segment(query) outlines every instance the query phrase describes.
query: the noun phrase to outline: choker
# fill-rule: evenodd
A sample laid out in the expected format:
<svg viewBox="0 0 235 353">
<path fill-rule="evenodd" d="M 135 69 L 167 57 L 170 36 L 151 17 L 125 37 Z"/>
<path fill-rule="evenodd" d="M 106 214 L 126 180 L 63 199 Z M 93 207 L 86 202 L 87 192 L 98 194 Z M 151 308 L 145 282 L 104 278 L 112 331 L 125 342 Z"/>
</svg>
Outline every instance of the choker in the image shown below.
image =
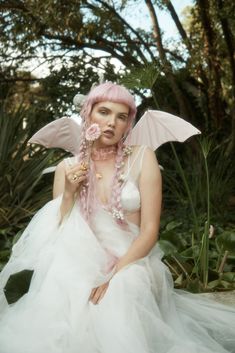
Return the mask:
<svg viewBox="0 0 235 353">
<path fill-rule="evenodd" d="M 117 151 L 117 147 L 115 146 L 108 146 L 110 147 L 98 148 L 100 149 L 93 148 L 91 154 L 91 156 L 92 160 L 97 161 L 102 160 L 106 160 L 110 159 L 114 156 L 116 155 Z"/>
</svg>

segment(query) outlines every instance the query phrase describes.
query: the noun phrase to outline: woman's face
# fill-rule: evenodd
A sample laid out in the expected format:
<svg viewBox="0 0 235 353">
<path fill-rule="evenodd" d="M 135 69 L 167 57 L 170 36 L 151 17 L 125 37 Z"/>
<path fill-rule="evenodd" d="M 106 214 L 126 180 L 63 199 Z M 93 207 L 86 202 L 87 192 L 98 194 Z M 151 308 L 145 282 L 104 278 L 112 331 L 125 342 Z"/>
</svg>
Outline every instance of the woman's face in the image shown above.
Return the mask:
<svg viewBox="0 0 235 353">
<path fill-rule="evenodd" d="M 101 130 L 101 135 L 99 139 L 95 141 L 94 146 L 98 148 L 110 146 L 118 143 L 123 136 L 127 130 L 129 126 L 129 108 L 127 105 L 120 103 L 116 103 L 108 101 L 103 101 L 105 102 L 100 102 L 94 105 L 91 113 L 90 118 L 91 123 L 97 123 Z"/>
</svg>

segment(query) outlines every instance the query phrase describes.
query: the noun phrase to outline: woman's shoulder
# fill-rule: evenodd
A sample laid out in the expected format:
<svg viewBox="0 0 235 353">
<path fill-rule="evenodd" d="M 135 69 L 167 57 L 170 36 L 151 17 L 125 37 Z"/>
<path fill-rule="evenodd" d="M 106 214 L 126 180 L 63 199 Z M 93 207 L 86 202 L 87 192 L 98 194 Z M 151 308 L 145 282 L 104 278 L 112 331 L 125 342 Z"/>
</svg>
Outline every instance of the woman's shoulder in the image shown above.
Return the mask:
<svg viewBox="0 0 235 353">
<path fill-rule="evenodd" d="M 65 158 L 58 163 L 55 169 L 55 178 L 62 177 L 64 177 L 66 171 L 66 167 L 73 165 L 74 161 L 73 160 L 74 157 L 68 157 L 70 158 Z M 69 161 L 70 160 L 72 161 Z"/>
<path fill-rule="evenodd" d="M 143 149 L 149 150 L 153 152 L 153 151 L 148 145 L 140 144 L 142 145 L 139 144 L 137 145 L 126 145 L 124 146 L 129 146 L 130 147 L 134 150 Z"/>
<path fill-rule="evenodd" d="M 133 150 L 132 156 L 133 160 L 139 161 L 139 165 L 141 170 L 146 169 L 152 168 L 155 169 L 159 169 L 160 166 L 159 166 L 157 158 L 155 152 L 149 146 L 145 145 L 134 145 L 132 146 Z"/>
<path fill-rule="evenodd" d="M 155 153 L 149 146 L 145 145 L 129 145 L 131 146 L 126 146 L 129 147 L 131 150 L 131 152 L 133 156 L 138 156 L 136 155 L 142 156 L 147 155 L 157 158 L 155 157 Z"/>
<path fill-rule="evenodd" d="M 133 175 L 135 180 L 137 180 L 141 172 L 144 168 L 149 168 L 153 166 L 154 164 L 156 167 L 156 158 L 155 154 L 153 150 L 147 146 L 143 145 L 131 145 L 129 146 L 128 147 L 128 161 L 127 163 L 129 174 Z"/>
<path fill-rule="evenodd" d="M 67 157 L 65 158 L 57 164 L 56 169 L 60 171 L 64 171 L 68 166 L 72 166 L 77 163 L 77 156 L 70 156 L 72 157 Z"/>
</svg>

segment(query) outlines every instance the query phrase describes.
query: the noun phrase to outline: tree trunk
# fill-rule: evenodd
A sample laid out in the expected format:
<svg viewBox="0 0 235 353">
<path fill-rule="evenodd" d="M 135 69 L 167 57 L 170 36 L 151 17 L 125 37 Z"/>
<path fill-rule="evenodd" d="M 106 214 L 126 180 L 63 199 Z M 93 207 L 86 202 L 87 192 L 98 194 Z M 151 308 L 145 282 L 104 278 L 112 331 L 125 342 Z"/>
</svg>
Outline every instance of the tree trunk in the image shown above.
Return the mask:
<svg viewBox="0 0 235 353">
<path fill-rule="evenodd" d="M 204 34 L 204 47 L 205 57 L 207 61 L 208 66 L 209 82 L 208 90 L 209 104 L 210 115 L 211 119 L 214 119 L 217 128 L 221 127 L 222 123 L 222 119 L 224 115 L 222 104 L 222 90 L 220 78 L 221 74 L 220 62 L 217 55 L 216 51 L 215 34 L 212 25 L 210 21 L 209 13 L 210 7 L 208 0 L 197 0 L 198 9 Z"/>
<path fill-rule="evenodd" d="M 225 43 L 228 51 L 231 68 L 232 77 L 233 89 L 234 99 L 235 97 L 235 43 L 235 39 L 231 30 L 228 22 L 226 17 L 223 14 L 223 0 L 218 0 L 218 6 L 219 14 L 218 12 L 219 18 L 223 32 Z"/>
<path fill-rule="evenodd" d="M 232 83 L 232 99 L 231 120 L 231 142 L 229 146 L 229 150 L 231 150 L 227 152 L 233 152 L 231 153 L 235 154 L 235 50 L 234 39 L 232 31 L 231 32 L 230 27 L 226 17 L 223 14 L 223 8 L 224 10 L 223 4 L 224 4 L 223 0 L 218 0 L 218 14 L 222 29 L 224 37 L 225 42 L 229 56 L 230 65 L 231 69 Z"/>
<path fill-rule="evenodd" d="M 163 46 L 160 28 L 155 10 L 151 0 L 145 0 L 145 2 L 149 10 L 150 16 L 152 21 L 153 29 L 153 34 L 156 41 L 156 45 L 158 49 L 160 60 L 161 61 L 164 72 L 169 83 L 175 96 L 178 103 L 181 116 L 185 117 L 186 119 L 189 115 L 189 111 L 188 111 L 186 102 L 181 90 L 174 76 L 171 64 L 168 60 Z"/>
<path fill-rule="evenodd" d="M 185 30 L 184 29 L 181 22 L 180 22 L 179 18 L 171 1 L 169 0 L 163 0 L 164 4 L 165 3 L 168 10 L 173 20 L 184 43 L 187 48 L 189 53 L 191 52 L 192 48 L 191 42 L 190 41 Z M 208 81 L 205 73 L 203 69 L 202 65 L 199 64 L 198 68 L 199 74 L 200 72 L 200 77 L 206 87 L 208 85 Z"/>
</svg>

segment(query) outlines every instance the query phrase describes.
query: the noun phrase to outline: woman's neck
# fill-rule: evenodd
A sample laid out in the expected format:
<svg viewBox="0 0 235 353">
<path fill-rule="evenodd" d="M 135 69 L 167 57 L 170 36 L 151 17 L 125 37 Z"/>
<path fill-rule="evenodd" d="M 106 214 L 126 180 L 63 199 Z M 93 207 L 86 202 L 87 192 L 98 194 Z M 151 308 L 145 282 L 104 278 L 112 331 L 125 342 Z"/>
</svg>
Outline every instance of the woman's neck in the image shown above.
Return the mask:
<svg viewBox="0 0 235 353">
<path fill-rule="evenodd" d="M 91 156 L 92 160 L 96 161 L 103 160 L 107 160 L 113 158 L 117 153 L 117 146 L 115 145 L 111 145 L 113 146 L 101 147 L 93 147 L 91 152 Z"/>
</svg>

